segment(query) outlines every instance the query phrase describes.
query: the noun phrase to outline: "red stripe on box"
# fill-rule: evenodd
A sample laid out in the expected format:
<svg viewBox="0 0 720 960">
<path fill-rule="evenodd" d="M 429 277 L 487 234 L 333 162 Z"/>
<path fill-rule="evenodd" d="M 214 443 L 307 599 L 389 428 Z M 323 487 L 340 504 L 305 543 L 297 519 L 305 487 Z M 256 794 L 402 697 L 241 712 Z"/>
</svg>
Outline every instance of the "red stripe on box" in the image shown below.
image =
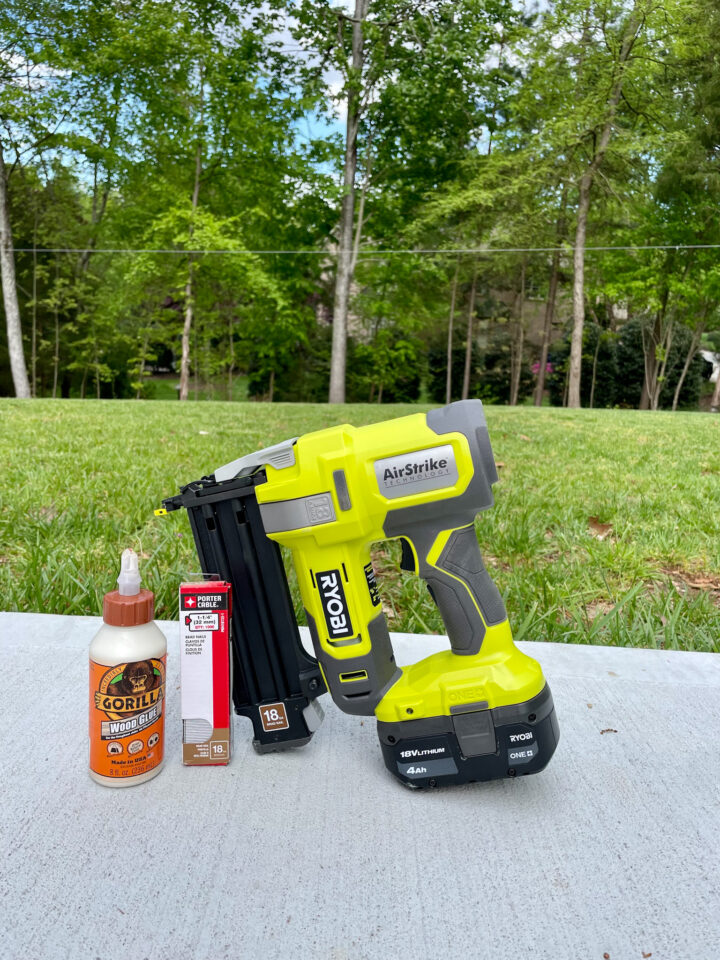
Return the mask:
<svg viewBox="0 0 720 960">
<path fill-rule="evenodd" d="M 221 630 L 213 633 L 212 649 L 213 667 L 213 725 L 217 728 L 228 727 L 229 701 L 229 650 L 227 628 L 226 611 L 220 611 L 220 622 Z"/>
</svg>

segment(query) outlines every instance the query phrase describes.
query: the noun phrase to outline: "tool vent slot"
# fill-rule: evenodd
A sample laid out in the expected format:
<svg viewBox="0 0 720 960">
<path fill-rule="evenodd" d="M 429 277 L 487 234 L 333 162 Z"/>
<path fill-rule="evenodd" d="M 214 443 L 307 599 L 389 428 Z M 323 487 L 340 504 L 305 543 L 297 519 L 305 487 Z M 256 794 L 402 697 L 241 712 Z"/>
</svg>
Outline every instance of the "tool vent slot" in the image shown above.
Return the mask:
<svg viewBox="0 0 720 960">
<path fill-rule="evenodd" d="M 348 682 L 359 681 L 368 679 L 367 671 L 363 670 L 356 671 L 345 673 L 340 673 L 339 678 L 341 682 Z"/>
</svg>

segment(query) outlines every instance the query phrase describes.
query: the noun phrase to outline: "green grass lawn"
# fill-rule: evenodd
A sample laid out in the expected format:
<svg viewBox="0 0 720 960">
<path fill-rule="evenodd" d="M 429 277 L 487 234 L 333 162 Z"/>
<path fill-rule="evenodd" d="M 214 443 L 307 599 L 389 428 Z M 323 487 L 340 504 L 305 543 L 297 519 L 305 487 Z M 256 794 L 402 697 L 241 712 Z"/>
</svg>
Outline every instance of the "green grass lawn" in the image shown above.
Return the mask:
<svg viewBox="0 0 720 960">
<path fill-rule="evenodd" d="M 501 480 L 495 487 L 496 505 L 476 521 L 485 562 L 504 594 L 516 638 L 720 651 L 720 418 L 711 415 L 491 407 L 485 409 Z M 0 401 L 0 609 L 72 614 L 98 614 L 103 593 L 114 588 L 121 550 L 128 545 L 140 552 L 145 583 L 156 592 L 158 618 L 177 618 L 177 583 L 199 568 L 185 511 L 158 518 L 152 514 L 162 499 L 226 461 L 285 438 L 345 420 L 358 425 L 426 409 L 408 406 L 345 406 L 106 401 Z M 443 625 L 422 583 L 399 571 L 399 545 L 387 542 L 373 549 L 391 629 L 441 633 Z"/>
</svg>

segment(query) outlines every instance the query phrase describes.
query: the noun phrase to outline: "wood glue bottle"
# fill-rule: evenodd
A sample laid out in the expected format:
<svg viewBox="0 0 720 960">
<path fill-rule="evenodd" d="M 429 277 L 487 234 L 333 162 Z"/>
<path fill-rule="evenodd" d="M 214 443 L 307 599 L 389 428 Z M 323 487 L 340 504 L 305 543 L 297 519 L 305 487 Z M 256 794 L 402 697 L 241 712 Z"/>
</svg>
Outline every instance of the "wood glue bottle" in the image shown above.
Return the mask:
<svg viewBox="0 0 720 960">
<path fill-rule="evenodd" d="M 160 772 L 164 756 L 164 707 L 166 684 L 166 639 L 154 621 L 154 597 L 151 591 L 140 588 L 137 554 L 127 548 L 123 553 L 117 590 L 106 594 L 103 603 L 103 624 L 90 645 L 90 686 L 89 707 L 90 775 L 96 782 L 113 787 L 131 786 L 150 779 Z"/>
</svg>

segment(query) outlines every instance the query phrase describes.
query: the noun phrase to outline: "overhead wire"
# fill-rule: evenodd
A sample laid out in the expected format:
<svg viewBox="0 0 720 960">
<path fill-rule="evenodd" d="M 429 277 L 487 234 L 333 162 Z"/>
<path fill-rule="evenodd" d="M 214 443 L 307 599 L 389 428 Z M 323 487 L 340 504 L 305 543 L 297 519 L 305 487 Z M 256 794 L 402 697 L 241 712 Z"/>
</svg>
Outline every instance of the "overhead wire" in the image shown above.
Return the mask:
<svg viewBox="0 0 720 960">
<path fill-rule="evenodd" d="M 20 253 L 77 254 L 107 254 L 136 255 L 140 254 L 185 256 L 190 255 L 230 255 L 241 256 L 286 255 L 290 256 L 311 255 L 335 257 L 340 252 L 321 248 L 285 249 L 168 249 L 142 248 L 45 248 L 15 247 L 12 252 Z M 406 248 L 398 249 L 366 248 L 358 251 L 358 256 L 404 255 L 408 256 L 427 255 L 453 256 L 468 255 L 480 256 L 519 253 L 572 253 L 576 248 L 573 244 L 560 247 L 496 247 L 474 248 Z M 720 243 L 707 244 L 666 244 L 585 246 L 585 252 L 622 252 L 676 250 L 705 250 L 720 249 Z"/>
</svg>

